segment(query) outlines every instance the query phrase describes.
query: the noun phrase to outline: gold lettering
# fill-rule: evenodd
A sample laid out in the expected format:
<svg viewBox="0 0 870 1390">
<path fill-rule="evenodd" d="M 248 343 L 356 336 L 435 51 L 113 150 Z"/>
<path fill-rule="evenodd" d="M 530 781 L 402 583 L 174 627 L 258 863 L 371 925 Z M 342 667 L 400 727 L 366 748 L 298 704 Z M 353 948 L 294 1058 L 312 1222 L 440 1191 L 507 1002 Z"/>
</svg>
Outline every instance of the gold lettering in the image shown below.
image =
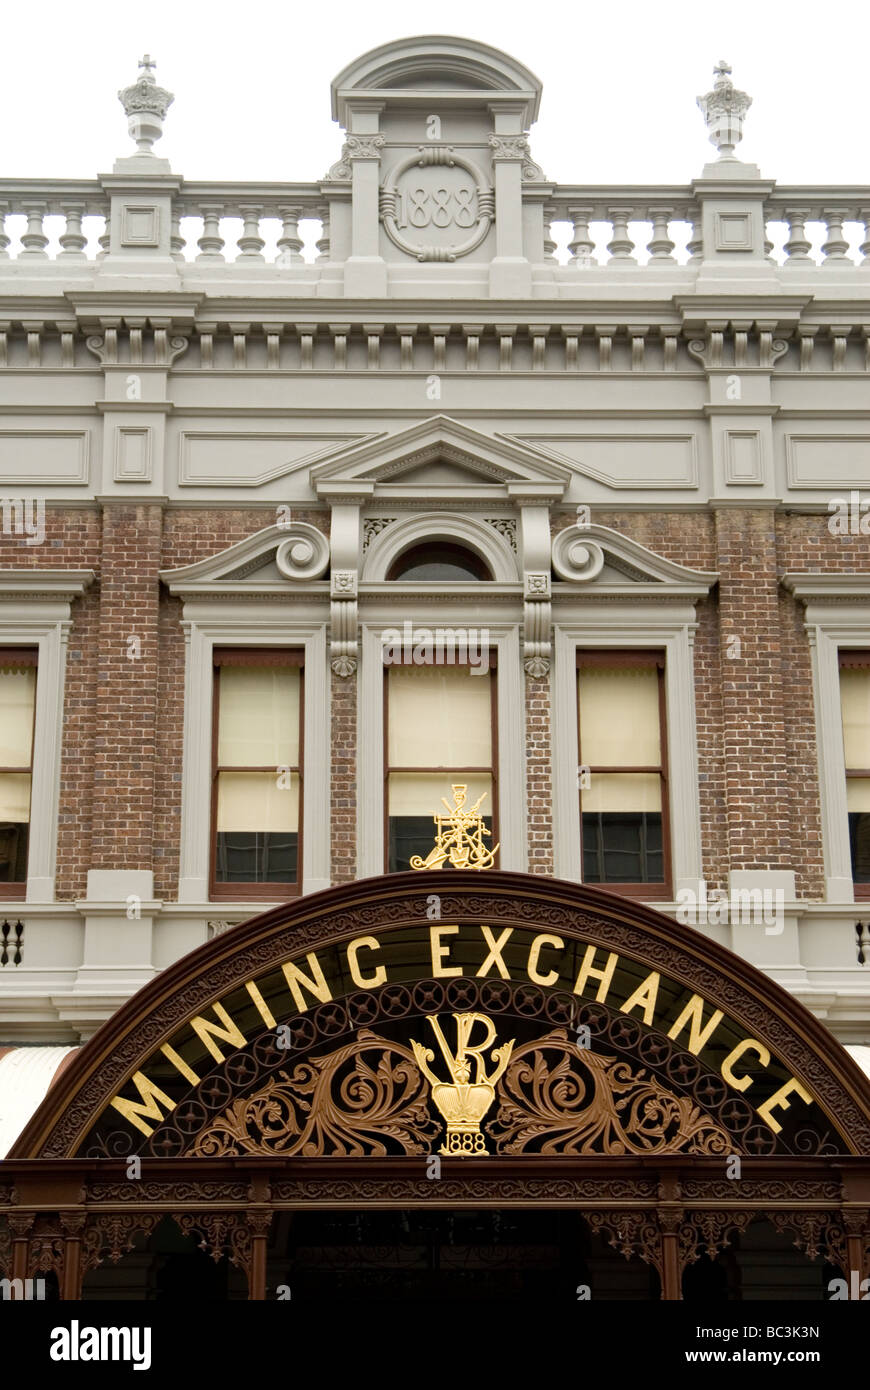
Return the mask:
<svg viewBox="0 0 870 1390">
<path fill-rule="evenodd" d="M 449 966 L 444 963 L 449 954 L 450 944 L 442 942 L 442 936 L 457 934 L 460 929 L 458 925 L 442 925 L 429 927 L 432 965 L 432 974 L 436 977 L 458 976 L 462 974 L 461 966 Z"/>
<path fill-rule="evenodd" d="M 644 1022 L 647 1026 L 652 1025 L 660 981 L 660 972 L 652 972 L 622 1005 L 620 1011 L 628 1014 L 635 1008 L 642 1004 Z"/>
<path fill-rule="evenodd" d="M 698 994 L 693 994 L 682 1012 L 669 1031 L 667 1036 L 674 1041 L 684 1029 L 687 1022 L 690 1022 L 690 1037 L 687 1047 L 694 1056 L 704 1047 L 724 1016 L 721 1010 L 714 1010 L 709 1021 L 701 1028 L 705 1001 Z"/>
<path fill-rule="evenodd" d="M 245 986 L 261 1017 L 268 1027 L 272 1028 L 276 1026 L 276 1021 L 257 986 L 253 981 L 248 981 Z"/>
<path fill-rule="evenodd" d="M 539 959 L 541 949 L 546 945 L 559 949 L 564 947 L 564 942 L 561 937 L 551 934 L 544 933 L 535 937 L 530 948 L 527 967 L 527 973 L 530 980 L 535 983 L 546 986 L 556 985 L 559 977 L 558 972 L 555 968 L 543 975 L 539 970 Z"/>
<path fill-rule="evenodd" d="M 307 976 L 296 964 L 289 962 L 283 964 L 282 969 L 297 1007 L 301 1011 L 306 1011 L 308 1007 L 300 986 L 304 985 L 314 997 L 323 1002 L 331 1000 L 332 996 L 318 959 L 314 952 L 308 952 L 306 958 L 313 977 Z"/>
<path fill-rule="evenodd" d="M 762 1066 L 766 1067 L 770 1060 L 770 1053 L 764 1045 L 752 1038 L 746 1038 L 739 1042 L 723 1061 L 721 1067 L 721 1074 L 729 1085 L 742 1092 L 752 1084 L 752 1077 L 746 1073 L 741 1077 L 736 1077 L 732 1069 L 733 1065 L 746 1051 L 751 1049 L 757 1052 Z"/>
<path fill-rule="evenodd" d="M 596 995 L 597 1002 L 604 1002 L 607 995 L 618 959 L 618 955 L 610 952 L 605 966 L 603 970 L 594 967 L 593 963 L 597 949 L 592 945 L 588 945 L 574 988 L 574 993 L 582 994 L 589 978 L 598 979 L 600 983 Z"/>
<path fill-rule="evenodd" d="M 110 1102 L 129 1122 L 147 1136 L 152 1135 L 154 1127 L 145 1123 L 146 1118 L 159 1122 L 165 1117 L 158 1103 L 165 1105 L 167 1114 L 175 1107 L 175 1102 L 141 1072 L 135 1072 L 131 1080 L 139 1092 L 141 1100 L 137 1102 L 117 1096 Z"/>
<path fill-rule="evenodd" d="M 355 939 L 348 944 L 347 951 L 347 959 L 351 976 L 355 984 L 362 988 L 376 988 L 384 983 L 387 978 L 387 972 L 384 966 L 377 966 L 372 976 L 364 977 L 361 973 L 357 957 L 359 949 L 380 950 L 380 944 L 374 936 L 364 936 Z"/>
<path fill-rule="evenodd" d="M 787 1082 L 756 1110 L 774 1132 L 779 1133 L 782 1127 L 770 1112 L 775 1108 L 788 1109 L 791 1103 L 787 1098 L 790 1092 L 795 1091 L 808 1104 L 812 1103 L 813 1098 L 795 1078 L 791 1077 Z"/>
<path fill-rule="evenodd" d="M 185 1079 L 194 1085 L 199 1084 L 201 1079 L 186 1062 L 177 1051 L 168 1044 L 164 1044 L 160 1049 Z"/>
<path fill-rule="evenodd" d="M 502 979 L 511 979 L 510 974 L 501 957 L 501 953 L 508 939 L 513 934 L 513 929 L 508 927 L 503 930 L 497 940 L 494 939 L 492 931 L 487 925 L 481 924 L 481 931 L 487 945 L 491 948 L 489 954 L 476 973 L 477 977 L 484 977 L 487 973 L 492 963 L 496 964 Z"/>
<path fill-rule="evenodd" d="M 215 1003 L 212 1008 L 222 1023 L 216 1024 L 199 1015 L 190 1020 L 190 1025 L 215 1059 L 220 1062 L 224 1060 L 224 1054 L 215 1041 L 215 1036 L 237 1048 L 246 1046 L 246 1039 L 220 1003 Z"/>
</svg>

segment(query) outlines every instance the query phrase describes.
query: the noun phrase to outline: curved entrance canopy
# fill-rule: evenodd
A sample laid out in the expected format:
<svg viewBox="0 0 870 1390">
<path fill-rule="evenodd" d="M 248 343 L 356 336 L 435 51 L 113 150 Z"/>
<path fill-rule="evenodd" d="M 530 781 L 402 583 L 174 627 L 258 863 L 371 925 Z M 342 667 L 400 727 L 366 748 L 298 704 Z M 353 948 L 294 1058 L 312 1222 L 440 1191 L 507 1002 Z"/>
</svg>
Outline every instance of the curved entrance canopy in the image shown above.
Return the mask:
<svg viewBox="0 0 870 1390">
<path fill-rule="evenodd" d="M 13 1148 L 10 1158 L 221 1158 L 254 1155 L 302 1159 L 409 1157 L 428 1154 L 505 1160 L 588 1155 L 870 1155 L 870 1098 L 867 1080 L 827 1030 L 786 992 L 735 955 L 650 909 L 579 885 L 503 872 L 397 875 L 354 883 L 281 906 L 209 942 L 165 971 L 108 1021 L 68 1067 Z"/>
</svg>

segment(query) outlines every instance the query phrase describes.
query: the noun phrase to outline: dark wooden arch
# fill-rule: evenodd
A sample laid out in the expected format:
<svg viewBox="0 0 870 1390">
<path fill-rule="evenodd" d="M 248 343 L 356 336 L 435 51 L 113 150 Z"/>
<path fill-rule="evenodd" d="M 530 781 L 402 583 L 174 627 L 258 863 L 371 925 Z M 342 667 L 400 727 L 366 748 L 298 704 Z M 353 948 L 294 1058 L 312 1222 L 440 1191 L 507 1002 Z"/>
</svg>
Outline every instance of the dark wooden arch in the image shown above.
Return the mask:
<svg viewBox="0 0 870 1390">
<path fill-rule="evenodd" d="M 845 1271 L 870 1269 L 870 1085 L 848 1054 L 802 1005 L 747 962 L 698 933 L 644 906 L 597 889 L 546 878 L 494 871 L 404 874 L 356 882 L 290 902 L 221 935 L 164 970 L 101 1027 L 58 1080 L 0 1168 L 0 1271 L 21 1278 L 49 1265 L 57 1272 L 64 1298 L 78 1296 L 82 1265 L 117 1258 L 162 1212 L 201 1236 L 204 1247 L 246 1269 L 252 1298 L 264 1298 L 268 1231 L 274 1212 L 364 1206 L 471 1207 L 532 1206 L 573 1207 L 624 1251 L 653 1263 L 660 1272 L 664 1298 L 679 1299 L 682 1270 L 704 1250 L 714 1252 L 761 1214 L 789 1232 L 809 1258 L 821 1255 Z M 290 958 L 378 930 L 378 935 L 426 925 L 430 895 L 439 895 L 442 922 L 546 931 L 619 953 L 668 976 L 723 1011 L 763 1043 L 807 1086 L 842 1141 L 839 1153 L 749 1155 L 737 1188 L 724 1172 L 723 1157 L 698 1154 L 480 1157 L 471 1163 L 445 1157 L 441 1181 L 428 1182 L 419 1158 L 196 1157 L 144 1154 L 141 1180 L 131 1182 L 123 1160 L 85 1158 L 79 1147 L 89 1126 L 137 1068 L 192 1014 Z"/>
<path fill-rule="evenodd" d="M 645 906 L 598 889 L 548 878 L 495 871 L 483 875 L 469 871 L 398 874 L 354 882 L 282 905 L 235 928 L 181 958 L 137 993 L 97 1031 L 50 1091 L 9 1154 L 13 1158 L 72 1157 L 88 1125 L 123 1084 L 184 1019 L 250 978 L 298 953 L 354 938 L 377 928 L 382 932 L 426 924 L 427 899 L 437 892 L 443 922 L 538 928 L 619 952 L 668 975 L 722 1009 L 777 1054 L 811 1090 L 853 1153 L 870 1157 L 870 1082 L 827 1029 L 798 1001 L 748 962 L 697 932 Z"/>
</svg>

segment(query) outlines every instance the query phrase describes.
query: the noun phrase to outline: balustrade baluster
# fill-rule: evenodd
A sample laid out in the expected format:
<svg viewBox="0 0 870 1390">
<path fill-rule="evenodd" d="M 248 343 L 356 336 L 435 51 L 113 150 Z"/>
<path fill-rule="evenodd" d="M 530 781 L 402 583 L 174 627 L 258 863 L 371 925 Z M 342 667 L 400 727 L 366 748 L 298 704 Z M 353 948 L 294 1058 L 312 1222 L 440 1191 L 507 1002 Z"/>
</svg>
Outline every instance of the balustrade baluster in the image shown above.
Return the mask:
<svg viewBox="0 0 870 1390">
<path fill-rule="evenodd" d="M 260 218 L 262 211 L 260 206 L 244 205 L 239 210 L 243 218 L 244 226 L 242 236 L 238 238 L 237 245 L 241 254 L 236 258 L 237 262 L 257 263 L 264 263 L 263 250 L 265 242 L 259 233 Z"/>
<path fill-rule="evenodd" d="M 568 248 L 572 258 L 570 264 L 574 268 L 588 267 L 595 264 L 593 257 L 595 246 L 589 231 L 589 220 L 594 210 L 592 207 L 581 207 L 576 206 L 568 208 L 568 213 L 572 220 L 573 226 L 573 236 Z"/>
<path fill-rule="evenodd" d="M 839 210 L 822 210 L 822 217 L 826 224 L 828 233 L 827 239 L 821 248 L 825 258 L 823 265 L 835 265 L 840 262 L 850 262 L 848 255 L 849 245 L 843 233 L 843 224 L 845 213 Z"/>
<path fill-rule="evenodd" d="M 298 223 L 303 211 L 303 208 L 282 206 L 277 209 L 282 218 L 282 229 L 277 244 L 279 254 L 277 260 L 277 264 L 284 264 L 305 263 L 302 255 L 303 241 L 299 234 Z"/>
<path fill-rule="evenodd" d="M 110 216 L 106 215 L 103 233 L 98 238 L 98 244 L 101 248 L 96 257 L 97 260 L 102 260 L 109 252 L 111 240 L 111 235 Z"/>
<path fill-rule="evenodd" d="M 555 263 L 557 259 L 555 255 L 557 244 L 552 235 L 552 222 L 556 215 L 557 210 L 551 206 L 546 206 L 543 211 L 543 258 L 545 262 Z"/>
<path fill-rule="evenodd" d="M 8 248 L 10 244 L 10 238 L 6 232 L 5 221 L 9 211 L 9 203 L 0 203 L 0 259 L 9 259 Z"/>
<path fill-rule="evenodd" d="M 24 210 L 28 220 L 26 230 L 21 237 L 22 250 L 19 259 L 47 259 L 46 249 L 49 239 L 44 233 L 43 222 L 46 212 L 46 204 L 31 204 Z"/>
<path fill-rule="evenodd" d="M 220 232 L 220 219 L 224 210 L 222 205 L 201 205 L 199 211 L 203 219 L 203 231 L 197 242 L 199 253 L 196 258 L 197 261 L 225 262 L 223 251 L 225 242 Z"/>
<path fill-rule="evenodd" d="M 634 209 L 616 208 L 607 209 L 607 218 L 612 222 L 612 237 L 606 248 L 611 255 L 609 263 L 636 264 L 636 260 L 631 254 L 635 247 L 629 235 L 628 224 Z"/>
<path fill-rule="evenodd" d="M 329 209 L 325 208 L 320 210 L 321 224 L 321 231 L 320 236 L 316 242 L 317 260 L 319 262 L 329 261 L 331 252 L 330 241 L 330 232 Z"/>
<path fill-rule="evenodd" d="M 653 226 L 653 234 L 646 248 L 652 260 L 672 262 L 675 260 L 673 253 L 676 244 L 669 238 L 669 223 L 673 213 L 673 208 L 656 208 L 649 211 Z"/>
<path fill-rule="evenodd" d="M 686 247 L 690 260 L 696 261 L 701 259 L 703 254 L 703 235 L 702 230 L 703 222 L 701 210 L 693 207 L 688 214 L 692 227 L 692 233 Z"/>
<path fill-rule="evenodd" d="M 862 268 L 870 268 L 870 208 L 865 207 L 858 210 L 858 218 L 863 225 L 864 232 L 863 240 L 859 248 L 862 259 L 861 263 Z"/>
<path fill-rule="evenodd" d="M 181 212 L 173 210 L 170 228 L 170 256 L 177 261 L 184 261 L 184 249 L 187 243 L 181 232 L 180 224 Z"/>
<path fill-rule="evenodd" d="M 87 260 L 86 252 L 87 239 L 82 230 L 82 219 L 85 213 L 85 208 L 81 205 L 64 205 L 63 210 L 66 221 L 65 229 L 59 238 L 61 249 L 60 256 L 66 259 Z"/>
<path fill-rule="evenodd" d="M 812 258 L 809 254 L 812 248 L 809 240 L 806 235 L 805 224 L 810 215 L 810 209 L 804 208 L 797 209 L 786 209 L 784 214 L 789 227 L 789 235 L 784 247 L 787 258 L 784 265 L 799 265 L 806 262 L 811 262 Z"/>
</svg>

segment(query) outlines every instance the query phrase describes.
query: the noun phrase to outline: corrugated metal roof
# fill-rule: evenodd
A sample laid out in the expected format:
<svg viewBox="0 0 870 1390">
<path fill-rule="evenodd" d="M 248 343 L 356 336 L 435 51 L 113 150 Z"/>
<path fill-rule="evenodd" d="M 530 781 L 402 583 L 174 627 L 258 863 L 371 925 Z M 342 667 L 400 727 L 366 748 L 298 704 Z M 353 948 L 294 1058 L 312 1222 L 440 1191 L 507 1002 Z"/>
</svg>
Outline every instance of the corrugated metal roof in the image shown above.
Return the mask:
<svg viewBox="0 0 870 1390">
<path fill-rule="evenodd" d="M 78 1049 L 74 1046 L 23 1046 L 11 1048 L 0 1055 L 0 1158 L 5 1157 L 14 1142 L 38 1107 L 68 1057 Z"/>
</svg>

